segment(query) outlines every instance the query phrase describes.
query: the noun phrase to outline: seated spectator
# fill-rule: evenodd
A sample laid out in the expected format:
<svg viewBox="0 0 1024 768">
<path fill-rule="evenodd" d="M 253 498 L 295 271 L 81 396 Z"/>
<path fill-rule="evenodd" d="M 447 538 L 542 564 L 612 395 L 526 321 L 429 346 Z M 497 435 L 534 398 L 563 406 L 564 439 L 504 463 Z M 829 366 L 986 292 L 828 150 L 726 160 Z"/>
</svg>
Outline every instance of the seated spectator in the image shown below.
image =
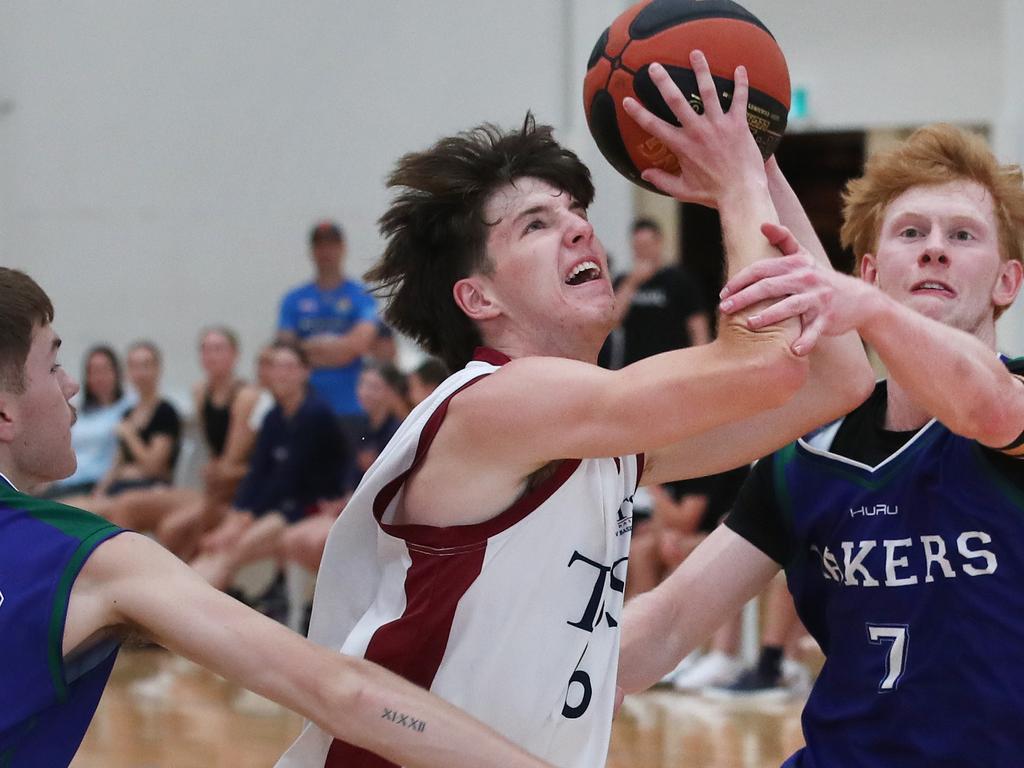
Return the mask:
<svg viewBox="0 0 1024 768">
<path fill-rule="evenodd" d="M 348 486 L 355 488 L 365 472 L 377 458 L 410 410 L 407 401 L 405 379 L 392 364 L 366 364 L 360 375 L 357 386 L 357 399 L 365 415 L 360 421 L 354 424 L 355 454 L 355 471 Z"/>
<path fill-rule="evenodd" d="M 160 531 L 166 518 L 177 510 L 190 510 L 189 520 L 202 519 L 201 512 L 212 512 L 229 502 L 243 473 L 237 471 L 233 477 L 221 471 L 220 459 L 225 447 L 233 416 L 244 423 L 258 396 L 258 391 L 238 379 L 235 372 L 238 351 L 237 338 L 229 329 L 219 327 L 205 330 L 200 337 L 200 361 L 207 378 L 193 389 L 194 408 L 210 460 L 203 468 L 204 490 L 160 484 L 129 489 L 95 503 L 93 510 L 121 526 L 139 531 Z M 180 524 L 184 521 L 179 517 L 177 528 L 164 532 L 168 538 L 158 536 L 165 545 L 180 555 L 184 554 L 189 539 L 194 546 L 198 533 L 189 537 Z"/>
<path fill-rule="evenodd" d="M 240 566 L 254 560 L 277 555 L 281 535 L 286 526 L 318 512 L 322 501 L 340 498 L 344 492 L 342 477 L 347 457 L 347 445 L 329 405 L 312 393 L 309 386 L 310 366 L 304 350 L 295 343 L 280 340 L 272 346 L 270 385 L 276 404 L 267 416 L 258 437 L 249 470 L 238 491 L 233 506 L 221 524 L 201 538 L 198 555 L 191 564 L 213 585 L 223 589 L 228 588 Z"/>
<path fill-rule="evenodd" d="M 448 369 L 442 361 L 432 357 L 426 359 L 407 376 L 408 398 L 413 408 L 424 400 L 442 382 L 451 374 Z"/>
<path fill-rule="evenodd" d="M 406 379 L 394 366 L 387 364 L 369 364 L 362 371 L 357 387 L 357 395 L 360 405 L 366 414 L 366 420 L 358 438 L 355 462 L 357 473 L 349 487 L 354 488 L 362 474 L 373 464 L 410 409 Z M 318 513 L 287 527 L 282 533 L 279 556 L 285 563 L 288 617 L 286 624 L 297 631 L 305 631 L 304 621 L 308 614 L 306 598 L 313 574 L 317 571 L 331 527 L 343 509 L 347 498 L 321 505 Z"/>
<path fill-rule="evenodd" d="M 651 516 L 647 521 L 639 520 L 634 507 L 634 526 L 630 552 L 630 577 L 627 581 L 627 596 L 631 597 L 653 588 L 666 576 L 674 570 L 721 521 L 729 511 L 750 468 L 745 466 L 723 473 L 649 488 Z M 740 616 L 722 617 L 723 623 L 712 639 L 707 653 L 692 655 L 666 681 L 683 691 L 695 691 L 710 686 L 732 681 L 742 666 L 737 656 L 740 640 Z"/>
<path fill-rule="evenodd" d="M 72 428 L 72 444 L 77 460 L 77 469 L 73 475 L 50 486 L 46 494 L 50 497 L 64 497 L 91 493 L 113 465 L 118 445 L 116 430 L 121 418 L 132 402 L 125 394 L 122 385 L 120 363 L 113 348 L 99 344 L 88 351 L 85 358 L 82 395 L 78 410 L 78 417 Z"/>
<path fill-rule="evenodd" d="M 150 341 L 138 341 L 131 346 L 126 356 L 127 377 L 137 396 L 137 402 L 127 410 L 116 428 L 118 447 L 113 465 L 91 494 L 72 497 L 67 503 L 104 516 L 109 515 L 113 498 L 125 492 L 170 484 L 180 446 L 181 420 L 175 408 L 160 396 L 159 389 L 161 358 L 158 348 Z"/>
</svg>

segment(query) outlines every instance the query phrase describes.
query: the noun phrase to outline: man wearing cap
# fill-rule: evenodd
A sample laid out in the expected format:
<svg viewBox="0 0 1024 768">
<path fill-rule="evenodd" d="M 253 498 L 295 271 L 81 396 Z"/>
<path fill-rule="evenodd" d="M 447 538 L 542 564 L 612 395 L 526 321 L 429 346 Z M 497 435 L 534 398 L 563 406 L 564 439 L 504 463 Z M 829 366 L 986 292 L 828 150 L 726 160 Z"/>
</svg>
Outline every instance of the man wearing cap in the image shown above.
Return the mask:
<svg viewBox="0 0 1024 768">
<path fill-rule="evenodd" d="M 346 278 L 344 273 L 345 239 L 340 226 L 331 220 L 317 222 L 310 234 L 311 253 L 316 273 L 314 281 L 290 290 L 281 303 L 278 327 L 278 338 L 299 342 L 307 354 L 313 371 L 309 382 L 316 392 L 329 403 L 344 425 L 362 412 L 356 397 L 356 386 L 362 366 L 361 359 L 376 338 L 378 318 L 375 301 L 359 282 Z"/>
</svg>

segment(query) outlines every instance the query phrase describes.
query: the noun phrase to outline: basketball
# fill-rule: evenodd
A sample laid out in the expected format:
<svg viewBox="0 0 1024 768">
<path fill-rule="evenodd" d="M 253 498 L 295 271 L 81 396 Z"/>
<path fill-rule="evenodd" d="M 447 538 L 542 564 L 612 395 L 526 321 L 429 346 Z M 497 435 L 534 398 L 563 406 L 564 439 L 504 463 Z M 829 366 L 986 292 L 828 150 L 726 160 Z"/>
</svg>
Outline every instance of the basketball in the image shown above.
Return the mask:
<svg viewBox="0 0 1024 768">
<path fill-rule="evenodd" d="M 648 74 L 651 63 L 661 63 L 698 114 L 704 110 L 688 57 L 695 48 L 705 53 L 725 112 L 732 100 L 734 70 L 741 65 L 746 66 L 750 85 L 746 120 L 765 160 L 772 154 L 785 132 L 791 93 L 788 69 L 783 53 L 769 30 L 757 17 L 732 0 L 641 0 L 617 17 L 599 38 L 589 58 L 584 83 L 584 105 L 588 126 L 602 154 L 616 170 L 641 187 L 660 192 L 641 178 L 641 171 L 656 167 L 673 174 L 680 170 L 675 156 L 656 138 L 641 129 L 622 109 L 623 97 L 632 96 L 658 117 L 675 125 L 679 125 Z"/>
</svg>

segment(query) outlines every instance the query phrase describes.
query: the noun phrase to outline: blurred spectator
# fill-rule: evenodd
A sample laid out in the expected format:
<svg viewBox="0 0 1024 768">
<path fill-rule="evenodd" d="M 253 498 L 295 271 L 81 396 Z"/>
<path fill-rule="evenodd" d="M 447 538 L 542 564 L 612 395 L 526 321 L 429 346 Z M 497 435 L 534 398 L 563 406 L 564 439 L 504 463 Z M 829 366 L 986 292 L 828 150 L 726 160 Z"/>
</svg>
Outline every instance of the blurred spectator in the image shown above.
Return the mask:
<svg viewBox="0 0 1024 768">
<path fill-rule="evenodd" d="M 667 264 L 661 227 L 654 220 L 642 218 L 634 222 L 632 232 L 633 262 L 631 272 L 615 280 L 617 329 L 612 333 L 602 352 L 601 364 L 612 369 L 618 369 L 644 358 L 667 351 L 708 343 L 711 339 L 709 318 L 693 282 L 679 266 Z"/>
<path fill-rule="evenodd" d="M 132 401 L 123 391 L 120 363 L 113 349 L 105 345 L 97 345 L 87 352 L 85 359 L 82 394 L 76 422 L 72 427 L 72 444 L 77 460 L 77 469 L 73 475 L 52 485 L 46 494 L 51 497 L 68 496 L 91 493 L 113 465 L 117 450 L 117 426 Z"/>
<path fill-rule="evenodd" d="M 397 359 L 397 347 L 394 332 L 385 322 L 379 321 L 377 327 L 377 334 L 367 353 L 366 357 L 375 362 L 395 364 Z"/>
<path fill-rule="evenodd" d="M 435 358 L 428 358 L 408 375 L 407 379 L 408 397 L 410 404 L 414 407 L 424 400 L 441 383 L 451 374 L 443 362 Z"/>
<path fill-rule="evenodd" d="M 158 486 L 128 490 L 111 498 L 93 510 L 119 525 L 139 531 L 156 531 L 159 541 L 180 556 L 186 555 L 194 546 L 203 527 L 215 524 L 219 513 L 230 501 L 245 469 L 222 459 L 230 434 L 237 432 L 234 439 L 244 441 L 246 456 L 254 438 L 245 424 L 259 397 L 258 388 L 246 385 L 236 374 L 238 343 L 236 334 L 225 326 L 204 329 L 199 338 L 200 362 L 206 377 L 192 389 L 193 404 L 208 457 L 202 469 L 203 488 Z"/>
<path fill-rule="evenodd" d="M 346 278 L 344 273 L 345 241 L 341 228 L 334 222 L 322 221 L 313 228 L 310 235 L 311 252 L 316 272 L 314 281 L 293 289 L 284 298 L 280 307 L 278 338 L 300 343 L 312 367 L 311 386 L 344 422 L 360 412 L 355 390 L 362 364 L 361 359 L 369 350 L 377 336 L 378 320 L 375 302 L 360 283 Z"/>
<path fill-rule="evenodd" d="M 137 341 L 130 347 L 126 356 L 127 377 L 137 396 L 137 402 L 126 411 L 116 428 L 118 447 L 113 466 L 97 485 L 90 497 L 77 497 L 74 504 L 95 511 L 108 498 L 130 490 L 170 483 L 180 446 L 181 420 L 175 408 L 160 396 L 161 355 L 154 343 L 147 341 Z"/>
<path fill-rule="evenodd" d="M 405 395 L 405 381 L 400 372 L 392 365 L 370 365 L 364 367 L 358 383 L 357 396 L 365 414 L 355 433 L 356 441 L 355 470 L 348 487 L 354 488 L 367 469 L 373 464 L 410 410 Z"/>
<path fill-rule="evenodd" d="M 329 407 L 309 387 L 310 365 L 303 348 L 293 343 L 278 341 L 272 347 L 269 381 L 276 405 L 267 416 L 259 434 L 248 472 L 237 493 L 233 507 L 218 526 L 203 537 L 199 545 L 200 553 L 192 564 L 210 583 L 222 589 L 230 585 L 239 567 L 254 560 L 277 555 L 281 536 L 286 526 L 318 512 L 321 501 L 341 498 L 344 491 L 342 476 L 347 457 L 347 445 Z"/>
</svg>

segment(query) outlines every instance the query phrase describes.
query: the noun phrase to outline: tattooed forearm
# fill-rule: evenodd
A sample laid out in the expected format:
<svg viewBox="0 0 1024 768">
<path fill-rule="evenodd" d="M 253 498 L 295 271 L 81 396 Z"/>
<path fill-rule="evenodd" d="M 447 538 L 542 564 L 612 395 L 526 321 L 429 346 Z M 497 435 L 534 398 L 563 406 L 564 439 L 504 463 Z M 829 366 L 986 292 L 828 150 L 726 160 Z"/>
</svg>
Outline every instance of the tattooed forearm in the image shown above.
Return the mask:
<svg viewBox="0 0 1024 768">
<path fill-rule="evenodd" d="M 385 707 L 381 717 L 398 725 L 403 726 L 418 732 L 423 732 L 426 727 L 425 721 L 403 713 Z"/>
</svg>

